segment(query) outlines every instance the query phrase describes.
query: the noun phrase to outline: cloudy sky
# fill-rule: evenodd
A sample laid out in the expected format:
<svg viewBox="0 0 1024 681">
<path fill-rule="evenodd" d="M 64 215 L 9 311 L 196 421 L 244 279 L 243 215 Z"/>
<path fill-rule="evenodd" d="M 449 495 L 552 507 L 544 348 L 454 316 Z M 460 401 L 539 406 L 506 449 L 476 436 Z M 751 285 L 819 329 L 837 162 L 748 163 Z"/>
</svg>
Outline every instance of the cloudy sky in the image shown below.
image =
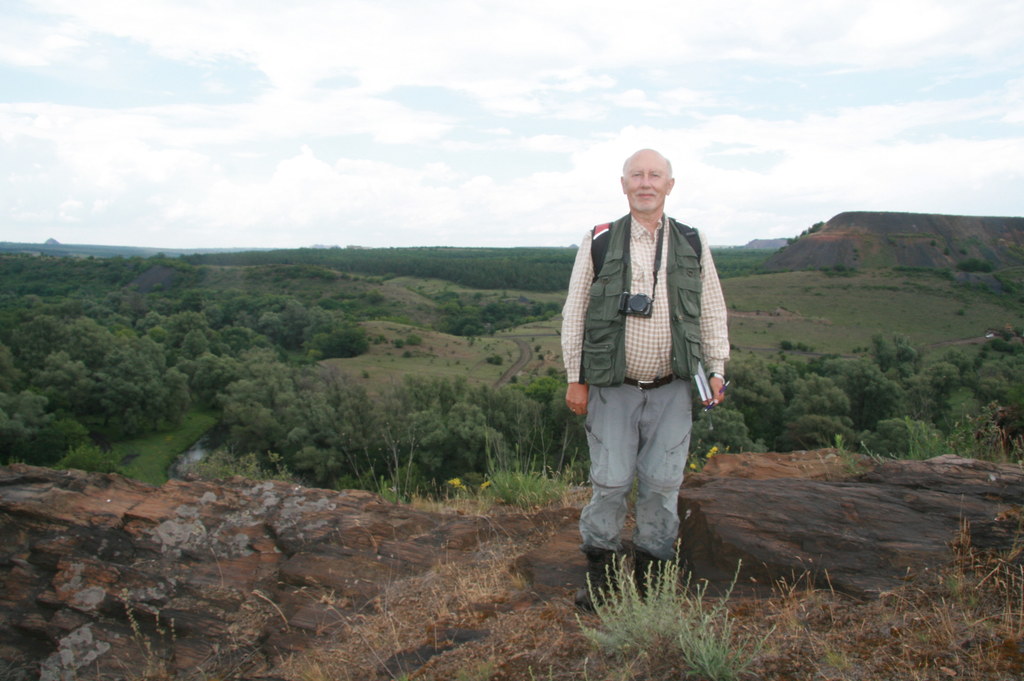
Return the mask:
<svg viewBox="0 0 1024 681">
<path fill-rule="evenodd" d="M 847 209 L 1024 216 L 1024 5 L 1018 0 L 681 0 L 635 3 L 592 0 L 135 0 L 4 0 L 0 13 L 0 241 L 78 243 L 186 248 L 351 245 L 563 246 L 578 242 L 587 227 L 627 212 L 618 179 L 626 155 L 651 146 L 672 159 L 677 180 L 668 213 L 705 230 L 714 245 L 742 244 L 753 238 L 787 237 Z"/>
</svg>

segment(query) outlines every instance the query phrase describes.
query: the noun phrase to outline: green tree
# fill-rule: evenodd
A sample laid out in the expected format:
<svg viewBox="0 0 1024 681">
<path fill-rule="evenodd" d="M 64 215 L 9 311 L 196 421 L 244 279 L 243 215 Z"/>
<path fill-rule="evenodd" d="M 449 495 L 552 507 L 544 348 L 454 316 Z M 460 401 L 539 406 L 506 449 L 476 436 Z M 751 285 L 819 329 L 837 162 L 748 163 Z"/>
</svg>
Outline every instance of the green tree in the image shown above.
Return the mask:
<svg viewBox="0 0 1024 681">
<path fill-rule="evenodd" d="M 872 356 L 882 372 L 897 380 L 904 380 L 917 373 L 921 365 L 921 358 L 919 353 L 911 344 L 907 336 L 895 335 L 890 339 L 878 334 L 872 337 Z"/>
<path fill-rule="evenodd" d="M 84 413 L 82 406 L 88 404 L 93 394 L 94 389 L 93 380 L 89 369 L 83 361 L 71 358 L 67 351 L 60 350 L 48 356 L 44 361 L 43 367 L 33 377 L 32 385 L 46 395 L 52 408 L 65 410 L 71 413 Z"/>
<path fill-rule="evenodd" d="M 366 352 L 369 346 L 369 342 L 364 329 L 356 324 L 345 324 L 332 329 L 328 332 L 322 332 L 314 335 L 308 346 L 318 359 L 354 357 Z"/>
<path fill-rule="evenodd" d="M 207 318 L 201 313 L 194 311 L 184 311 L 172 315 L 164 320 L 160 327 L 166 331 L 165 337 L 159 342 L 170 351 L 172 356 L 180 356 L 185 358 L 194 359 L 205 352 L 209 351 L 215 332 L 210 328 Z"/>
<path fill-rule="evenodd" d="M 925 458 L 942 454 L 942 436 L 932 424 L 906 417 L 886 419 L 879 421 L 874 432 L 866 432 L 861 435 L 861 441 L 866 449 L 873 454 L 901 458 Z"/>
<path fill-rule="evenodd" d="M 13 354 L 9 348 L 0 342 L 0 392 L 13 390 L 21 382 L 21 372 L 16 368 Z"/>
<path fill-rule="evenodd" d="M 779 439 L 779 448 L 785 451 L 812 449 L 830 446 L 835 443 L 837 436 L 841 436 L 845 442 L 853 442 L 855 435 L 853 431 L 849 426 L 849 419 L 842 417 L 818 414 L 804 414 L 788 422 L 784 433 Z"/>
<path fill-rule="evenodd" d="M 773 443 L 782 432 L 784 426 L 783 413 L 786 403 L 786 395 L 783 389 L 789 387 L 786 382 L 787 378 L 795 381 L 795 375 L 789 375 L 788 369 L 772 372 L 767 363 L 760 359 L 744 357 L 730 363 L 728 370 L 731 381 L 725 405 L 739 412 L 752 440 L 759 440 L 765 443 Z"/>
<path fill-rule="evenodd" d="M 44 396 L 28 391 L 15 394 L 0 392 L 0 458 L 5 464 L 17 460 L 22 460 L 27 463 L 42 464 L 36 455 L 36 450 L 32 447 L 33 441 L 54 417 L 46 412 L 47 400 Z"/>
<path fill-rule="evenodd" d="M 275 354 L 267 350 L 253 350 L 243 354 L 240 364 L 240 378 L 234 381 L 219 395 L 218 400 L 222 408 L 222 422 L 227 428 L 236 451 L 263 454 L 270 452 L 284 453 L 286 449 L 286 437 L 290 429 L 286 419 L 288 408 L 297 398 L 293 375 L 295 370 L 278 361 Z"/>
<path fill-rule="evenodd" d="M 730 408 L 727 403 L 708 412 L 704 412 L 703 408 L 698 408 L 694 420 L 690 445 L 690 456 L 697 458 L 704 456 L 713 447 L 717 447 L 720 451 L 743 452 L 761 452 L 766 450 L 765 444 L 753 441 L 750 437 L 750 432 L 745 423 L 743 413 L 734 408 Z"/>
<path fill-rule="evenodd" d="M 370 400 L 364 388 L 336 368 L 316 367 L 300 374 L 297 381 L 297 399 L 287 414 L 287 421 L 291 427 L 286 436 L 287 451 L 292 470 L 304 474 L 323 486 L 335 487 L 342 479 L 372 479 L 375 455 L 379 449 L 379 416 L 376 409 L 367 407 Z"/>
<path fill-rule="evenodd" d="M 197 403 L 207 406 L 212 406 L 217 395 L 241 375 L 240 361 L 228 356 L 221 356 L 210 353 L 205 353 L 192 360 L 186 360 L 179 363 L 176 367 L 186 375 L 190 392 Z"/>
<path fill-rule="evenodd" d="M 163 349 L 148 337 L 140 338 L 122 335 L 114 337 L 100 367 L 94 373 L 94 402 L 99 405 L 105 424 L 114 427 L 126 435 L 133 435 L 158 427 L 168 416 L 175 417 L 166 411 L 170 399 L 168 393 L 178 384 L 172 381 L 169 385 Z"/>
<path fill-rule="evenodd" d="M 784 431 L 777 441 L 777 447 L 783 451 L 827 446 L 833 443 L 836 435 L 841 435 L 848 442 L 854 441 L 854 432 L 851 427 L 852 421 L 849 416 L 850 402 L 846 394 L 828 377 L 813 374 L 796 380 L 794 384 L 794 395 L 783 413 L 786 424 Z"/>
<path fill-rule="evenodd" d="M 794 394 L 784 412 L 784 417 L 788 422 L 804 415 L 811 414 L 849 418 L 850 406 L 850 399 L 837 384 L 827 376 L 811 375 L 796 380 L 794 384 Z"/>
<path fill-rule="evenodd" d="M 830 359 L 823 364 L 823 372 L 834 381 L 846 395 L 849 401 L 849 415 L 852 421 L 851 426 L 857 430 L 872 430 L 879 421 L 896 415 L 903 400 L 904 390 L 899 382 L 887 378 L 876 364 L 866 359 Z"/>
</svg>

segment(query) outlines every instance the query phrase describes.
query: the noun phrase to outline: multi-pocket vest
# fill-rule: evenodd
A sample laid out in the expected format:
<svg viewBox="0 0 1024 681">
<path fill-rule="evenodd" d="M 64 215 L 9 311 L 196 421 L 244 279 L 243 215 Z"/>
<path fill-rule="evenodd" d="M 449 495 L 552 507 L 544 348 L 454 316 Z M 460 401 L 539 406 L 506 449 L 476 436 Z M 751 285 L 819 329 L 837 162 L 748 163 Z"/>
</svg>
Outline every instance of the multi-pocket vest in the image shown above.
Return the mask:
<svg viewBox="0 0 1024 681">
<path fill-rule="evenodd" d="M 630 237 L 631 215 L 626 215 L 608 226 L 605 234 L 599 234 L 596 227 L 594 239 L 607 239 L 601 246 L 604 256 L 602 264 L 595 263 L 595 276 L 590 289 L 590 298 L 585 324 L 580 380 L 590 385 L 602 387 L 620 385 L 625 377 L 625 335 L 626 315 L 620 312 L 621 294 L 630 290 L 632 278 L 626 242 Z M 701 298 L 702 292 L 699 240 L 693 228 L 669 219 L 668 251 L 664 270 L 669 306 L 672 344 L 671 353 L 672 372 L 679 377 L 692 377 L 702 359 L 700 325 Z"/>
</svg>

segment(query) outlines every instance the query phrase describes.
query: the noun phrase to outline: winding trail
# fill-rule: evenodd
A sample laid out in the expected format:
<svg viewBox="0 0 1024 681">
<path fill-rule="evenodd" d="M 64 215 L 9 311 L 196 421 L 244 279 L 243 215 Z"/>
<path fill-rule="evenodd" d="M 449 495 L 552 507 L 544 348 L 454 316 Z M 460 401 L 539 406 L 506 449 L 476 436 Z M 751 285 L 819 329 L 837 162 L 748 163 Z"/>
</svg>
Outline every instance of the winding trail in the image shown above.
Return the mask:
<svg viewBox="0 0 1024 681">
<path fill-rule="evenodd" d="M 498 388 L 508 384 L 512 377 L 525 368 L 528 364 L 531 358 L 531 349 L 529 344 L 521 338 L 516 338 L 512 338 L 519 348 L 520 354 L 519 358 L 509 367 L 495 383 L 493 387 Z M 531 337 L 537 335 L 533 334 Z"/>
</svg>

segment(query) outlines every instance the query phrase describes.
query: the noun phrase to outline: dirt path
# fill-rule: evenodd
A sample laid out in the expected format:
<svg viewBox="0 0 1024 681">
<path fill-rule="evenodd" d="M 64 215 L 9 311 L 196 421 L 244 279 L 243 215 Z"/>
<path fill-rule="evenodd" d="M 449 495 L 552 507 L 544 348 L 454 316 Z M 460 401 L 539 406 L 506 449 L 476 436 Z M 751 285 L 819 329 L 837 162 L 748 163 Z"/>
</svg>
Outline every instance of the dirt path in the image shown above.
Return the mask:
<svg viewBox="0 0 1024 681">
<path fill-rule="evenodd" d="M 507 384 L 511 379 L 515 375 L 527 366 L 531 358 L 531 349 L 529 344 L 525 340 L 518 338 L 513 338 L 520 351 L 520 356 L 506 372 L 495 382 L 494 387 L 498 388 Z"/>
</svg>

